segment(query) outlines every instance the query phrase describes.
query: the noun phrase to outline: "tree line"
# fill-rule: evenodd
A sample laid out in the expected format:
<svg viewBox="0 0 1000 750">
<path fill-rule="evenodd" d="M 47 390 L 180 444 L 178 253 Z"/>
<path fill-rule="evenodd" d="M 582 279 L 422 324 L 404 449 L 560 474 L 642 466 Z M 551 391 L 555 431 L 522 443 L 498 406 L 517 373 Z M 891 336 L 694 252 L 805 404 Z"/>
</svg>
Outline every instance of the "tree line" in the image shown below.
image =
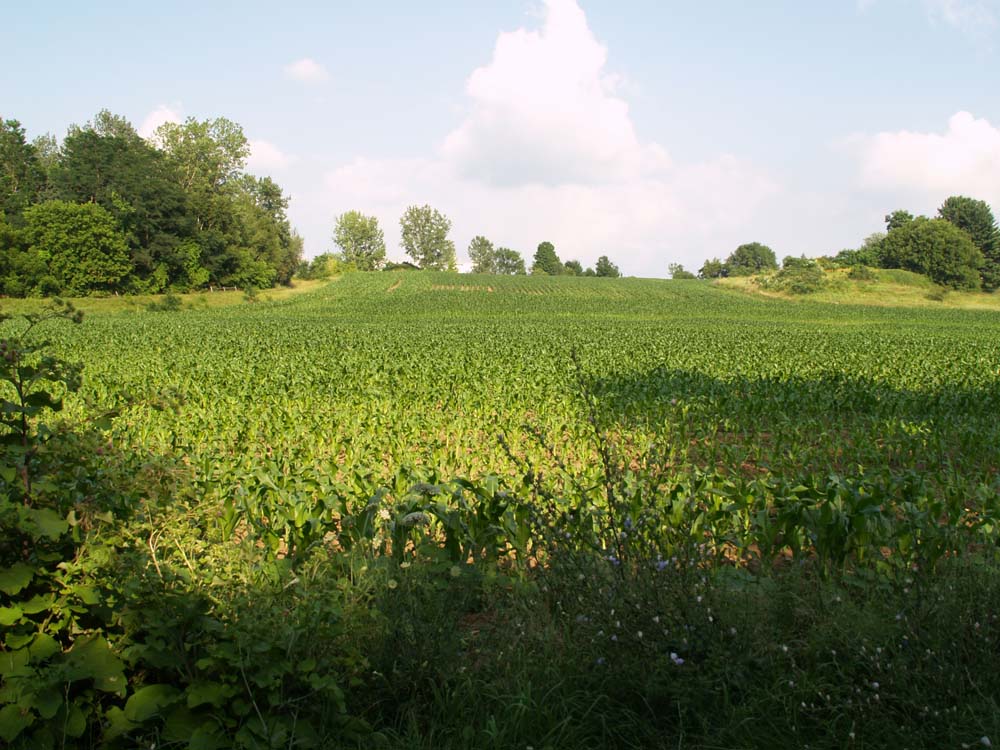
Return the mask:
<svg viewBox="0 0 1000 750">
<path fill-rule="evenodd" d="M 449 235 L 452 223 L 445 215 L 428 205 L 408 207 L 400 220 L 401 242 L 403 249 L 413 262 L 404 264 L 387 263 L 384 235 L 376 217 L 365 215 L 355 209 L 336 216 L 332 238 L 339 251 L 321 254 L 300 268 L 300 276 L 318 278 L 332 275 L 346 267 L 367 271 L 385 269 L 409 268 L 453 271 L 457 269 L 455 246 Z M 529 272 L 521 253 L 503 246 L 497 247 L 486 237 L 479 235 L 471 240 L 467 252 L 472 264 L 472 273 L 502 275 L 523 275 Z M 560 261 L 552 242 L 544 241 L 537 247 L 530 270 L 532 275 L 555 275 L 620 277 L 620 269 L 606 256 L 601 256 L 593 268 L 584 268 L 578 260 Z"/>
<path fill-rule="evenodd" d="M 303 244 L 287 219 L 288 198 L 272 179 L 246 173 L 249 143 L 240 126 L 224 118 L 163 124 L 149 140 L 141 137 L 127 119 L 103 110 L 83 126 L 72 125 L 61 143 L 48 134 L 29 142 L 19 121 L 0 118 L 0 294 L 11 296 L 50 295 L 81 296 L 91 294 L 187 291 L 215 285 L 259 288 L 288 283 L 299 265 Z"/>
<path fill-rule="evenodd" d="M 886 231 L 872 234 L 857 249 L 845 249 L 833 256 L 822 256 L 814 261 L 792 257 L 786 258 L 783 264 L 790 271 L 807 272 L 810 263 L 830 267 L 902 269 L 925 275 L 938 284 L 956 289 L 993 291 L 1000 288 L 1000 229 L 987 202 L 963 196 L 951 196 L 939 207 L 936 217 L 916 216 L 905 210 L 897 210 L 885 216 Z M 705 262 L 697 275 L 701 278 L 752 275 L 778 269 L 778 264 L 773 249 L 755 242 L 739 246 L 724 262 L 714 258 Z M 682 267 L 672 263 L 670 270 L 673 278 L 695 278 Z"/>
</svg>

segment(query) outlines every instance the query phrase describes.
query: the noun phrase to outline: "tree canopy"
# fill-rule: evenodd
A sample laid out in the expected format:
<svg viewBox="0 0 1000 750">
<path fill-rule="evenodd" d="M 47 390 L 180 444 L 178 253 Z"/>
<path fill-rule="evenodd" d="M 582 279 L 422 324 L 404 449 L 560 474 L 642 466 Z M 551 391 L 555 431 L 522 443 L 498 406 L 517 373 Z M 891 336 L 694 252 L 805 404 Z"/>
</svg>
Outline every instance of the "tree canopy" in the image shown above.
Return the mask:
<svg viewBox="0 0 1000 750">
<path fill-rule="evenodd" d="M 526 274 L 526 269 L 524 260 L 520 253 L 509 248 L 503 247 L 499 247 L 496 251 L 496 271 L 498 274 L 511 275 L 522 275 Z"/>
<path fill-rule="evenodd" d="M 968 234 L 985 258 L 981 270 L 982 283 L 985 289 L 992 290 L 1000 287 L 1000 230 L 990 207 L 986 202 L 963 196 L 954 196 L 947 198 L 938 211 L 938 217 L 948 221 Z"/>
<path fill-rule="evenodd" d="M 340 249 L 340 257 L 346 263 L 352 264 L 359 270 L 377 270 L 385 263 L 386 251 L 383 232 L 379 226 L 377 218 L 373 216 L 367 216 L 355 210 L 350 210 L 338 216 L 335 222 L 333 237 L 334 242 Z"/>
<path fill-rule="evenodd" d="M 476 236 L 471 241 L 467 251 L 473 265 L 472 273 L 497 274 L 497 254 L 492 242 L 482 236 Z"/>
<path fill-rule="evenodd" d="M 562 263 L 555 251 L 554 245 L 551 242 L 545 241 L 538 245 L 533 261 L 531 272 L 534 274 L 552 275 L 553 276 L 562 274 L 565 270 Z"/>
<path fill-rule="evenodd" d="M 621 276 L 618 266 L 611 262 L 607 255 L 601 255 L 594 266 L 595 275 L 599 277 L 617 278 Z"/>
<path fill-rule="evenodd" d="M 64 227 L 66 238 L 98 232 L 96 214 L 74 211 L 68 205 L 99 206 L 111 219 L 117 236 L 125 241 L 128 267 L 123 275 L 105 274 L 94 291 L 155 292 L 196 289 L 209 285 L 262 286 L 289 282 L 298 264 L 303 242 L 293 231 L 286 215 L 288 200 L 271 178 L 257 178 L 243 171 L 250 148 L 240 126 L 224 119 L 164 124 L 150 141 L 142 139 L 126 119 L 103 110 L 83 126 L 71 125 L 61 145 L 51 136 L 41 136 L 29 145 L 19 124 L 11 120 L 0 126 L 0 203 L 9 228 L 0 263 L 1 292 L 8 294 L 75 293 L 81 286 L 72 274 L 49 273 L 32 254 L 43 220 L 52 232 L 53 221 Z M 29 208 L 50 203 L 58 204 L 32 214 Z M 78 232 L 69 232 L 71 220 L 81 222 Z M 85 261 L 84 256 L 63 253 L 60 257 Z M 28 232 L 29 215 L 34 217 Z"/>
<path fill-rule="evenodd" d="M 403 249 L 422 269 L 440 270 L 457 270 L 454 242 L 448 237 L 451 227 L 451 221 L 444 215 L 428 205 L 421 206 L 409 206 L 400 221 Z"/>
<path fill-rule="evenodd" d="M 946 220 L 919 217 L 890 231 L 882 244 L 881 265 L 886 268 L 900 268 L 924 274 L 939 284 L 959 289 L 976 289 L 980 287 L 979 268 L 983 265 L 984 256 L 968 234 Z"/>
<path fill-rule="evenodd" d="M 739 245 L 727 259 L 725 263 L 729 276 L 746 276 L 777 269 L 778 265 L 774 251 L 769 247 L 758 242 L 753 242 Z"/>
</svg>

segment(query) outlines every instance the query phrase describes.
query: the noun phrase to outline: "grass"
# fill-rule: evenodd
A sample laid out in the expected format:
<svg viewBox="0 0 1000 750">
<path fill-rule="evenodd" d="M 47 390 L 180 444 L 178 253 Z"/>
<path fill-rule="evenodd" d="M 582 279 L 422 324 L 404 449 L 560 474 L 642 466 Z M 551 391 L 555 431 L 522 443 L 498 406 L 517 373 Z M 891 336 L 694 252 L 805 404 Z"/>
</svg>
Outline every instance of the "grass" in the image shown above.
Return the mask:
<svg viewBox="0 0 1000 750">
<path fill-rule="evenodd" d="M 112 314 L 143 311 L 151 304 L 161 304 L 167 295 L 116 295 L 100 297 L 68 298 L 76 308 L 88 313 Z M 246 293 L 242 290 L 235 291 L 197 292 L 174 295 L 180 299 L 182 309 L 211 309 L 246 304 Z M 290 287 L 278 287 L 258 292 L 257 302 L 282 301 L 303 293 L 317 290 L 329 282 L 325 280 L 307 280 L 295 279 Z M 7 313 L 16 314 L 39 311 L 45 306 L 46 300 L 37 298 L 15 299 L 3 299 L 3 308 Z"/>
<path fill-rule="evenodd" d="M 972 310 L 1000 310 L 1000 294 L 946 290 L 938 286 L 922 275 L 898 269 L 877 269 L 877 281 L 856 281 L 848 278 L 849 269 L 839 269 L 826 272 L 827 287 L 810 295 L 794 295 L 782 292 L 762 289 L 755 281 L 755 277 L 735 277 L 719 279 L 712 283 L 720 287 L 775 299 L 806 301 L 839 305 L 860 305 L 886 307 L 950 308 Z"/>
</svg>

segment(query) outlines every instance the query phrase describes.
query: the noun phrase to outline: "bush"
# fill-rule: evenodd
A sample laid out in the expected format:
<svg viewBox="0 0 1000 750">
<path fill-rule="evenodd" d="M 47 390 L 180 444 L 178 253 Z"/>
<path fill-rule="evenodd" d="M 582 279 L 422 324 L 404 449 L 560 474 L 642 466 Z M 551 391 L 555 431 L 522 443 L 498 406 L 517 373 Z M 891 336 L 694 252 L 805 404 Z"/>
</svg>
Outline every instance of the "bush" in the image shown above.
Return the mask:
<svg viewBox="0 0 1000 750">
<path fill-rule="evenodd" d="M 826 287 L 826 275 L 817 262 L 804 257 L 799 258 L 789 257 L 785 258 L 782 269 L 776 273 L 761 280 L 761 286 L 766 289 L 799 295 L 815 293 Z"/>
<path fill-rule="evenodd" d="M 868 282 L 873 282 L 877 280 L 878 276 L 872 269 L 865 265 L 853 265 L 848 274 L 848 278 L 855 281 Z"/>
</svg>

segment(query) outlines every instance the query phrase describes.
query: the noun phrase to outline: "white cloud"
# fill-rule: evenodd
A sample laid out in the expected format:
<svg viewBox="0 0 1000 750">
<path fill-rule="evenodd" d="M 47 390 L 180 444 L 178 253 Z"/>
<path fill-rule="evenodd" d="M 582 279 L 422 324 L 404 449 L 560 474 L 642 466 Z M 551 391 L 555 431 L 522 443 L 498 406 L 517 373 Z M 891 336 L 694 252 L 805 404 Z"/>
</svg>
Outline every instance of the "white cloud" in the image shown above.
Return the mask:
<svg viewBox="0 0 1000 750">
<path fill-rule="evenodd" d="M 595 38 L 582 11 L 573 0 L 545 0 L 541 29 L 500 33 L 490 64 L 475 70 L 468 80 L 466 113 L 436 153 L 409 159 L 356 159 L 326 174 L 322 192 L 297 195 L 295 215 L 329 217 L 352 208 L 378 216 L 393 256 L 403 258 L 397 246 L 399 218 L 408 205 L 429 203 L 451 217 L 460 262 L 470 239 L 478 233 L 521 252 L 529 264 L 539 241 L 554 242 L 560 257 L 590 264 L 606 253 L 628 274 L 665 276 L 668 262 L 680 261 L 696 271 L 706 256 L 726 255 L 741 242 L 764 238 L 754 229 L 773 208 L 779 190 L 774 180 L 749 162 L 724 154 L 697 164 L 672 164 L 661 145 L 640 140 L 615 80 L 606 70 L 607 50 Z M 316 220 L 315 235 L 322 236 L 330 230 Z"/>
<path fill-rule="evenodd" d="M 247 160 L 247 167 L 249 171 L 254 172 L 285 169 L 294 161 L 293 157 L 283 152 L 275 145 L 267 141 L 262 140 L 250 139 L 248 143 L 250 150 L 250 154 Z"/>
<path fill-rule="evenodd" d="M 317 83 L 325 81 L 329 78 L 329 74 L 325 68 L 314 60 L 310 58 L 303 58 L 285 66 L 284 71 L 287 77 L 303 82 L 310 83 Z"/>
<path fill-rule="evenodd" d="M 149 113 L 144 119 L 138 129 L 139 135 L 147 139 L 152 137 L 157 128 L 167 122 L 171 122 L 178 123 L 182 121 L 182 117 L 178 110 L 181 108 L 174 109 L 170 106 L 161 104 Z"/>
<path fill-rule="evenodd" d="M 473 71 L 465 87 L 471 104 L 467 117 L 445 140 L 443 152 L 466 176 L 497 185 L 596 183 L 631 179 L 669 167 L 666 151 L 656 143 L 640 144 L 633 127 L 626 102 L 616 94 L 618 79 L 605 71 L 608 50 L 594 38 L 584 14 L 574 0 L 547 0 L 543 28 L 539 31 L 520 30 L 500 34 L 490 64 Z"/>
<path fill-rule="evenodd" d="M 1000 129 L 985 119 L 979 119 L 964 111 L 952 115 L 944 133 L 925 133 L 906 131 L 884 132 L 869 136 L 855 136 L 851 141 L 859 158 L 862 183 L 866 186 L 881 189 L 902 189 L 939 195 L 964 194 L 986 200 L 994 205 L 1000 204 Z"/>
</svg>

